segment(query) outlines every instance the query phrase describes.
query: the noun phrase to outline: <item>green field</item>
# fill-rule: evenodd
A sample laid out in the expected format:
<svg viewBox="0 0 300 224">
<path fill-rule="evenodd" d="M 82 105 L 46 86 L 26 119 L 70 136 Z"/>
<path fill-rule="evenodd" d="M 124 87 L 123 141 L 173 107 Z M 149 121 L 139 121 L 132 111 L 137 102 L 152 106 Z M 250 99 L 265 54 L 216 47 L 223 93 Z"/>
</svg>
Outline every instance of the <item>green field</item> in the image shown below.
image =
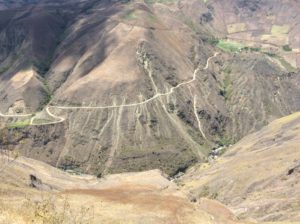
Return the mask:
<svg viewBox="0 0 300 224">
<path fill-rule="evenodd" d="M 137 17 L 138 17 L 134 11 L 129 11 L 124 17 L 124 19 L 129 20 L 137 19 Z"/>
<path fill-rule="evenodd" d="M 242 50 L 244 47 L 244 45 L 240 43 L 234 41 L 226 40 L 219 40 L 218 45 L 217 43 L 217 47 L 226 52 L 236 52 Z"/>
</svg>

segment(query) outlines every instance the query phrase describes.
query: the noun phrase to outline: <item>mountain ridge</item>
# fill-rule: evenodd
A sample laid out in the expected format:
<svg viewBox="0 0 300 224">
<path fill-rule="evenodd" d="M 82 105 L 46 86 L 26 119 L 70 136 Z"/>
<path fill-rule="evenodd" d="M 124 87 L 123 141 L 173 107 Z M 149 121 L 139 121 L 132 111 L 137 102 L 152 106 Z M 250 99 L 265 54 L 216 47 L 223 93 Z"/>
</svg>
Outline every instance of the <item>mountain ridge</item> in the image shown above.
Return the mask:
<svg viewBox="0 0 300 224">
<path fill-rule="evenodd" d="M 230 1 L 222 8 L 219 1 L 193 1 L 145 2 L 81 1 L 77 4 L 70 1 L 65 2 L 41 1 L 33 7 L 0 11 L 11 14 L 11 27 L 0 26 L 2 46 L 9 53 L 1 54 L 1 84 L 0 89 L 2 134 L 0 140 L 2 148 L 19 151 L 23 155 L 45 161 L 52 165 L 66 169 L 70 168 L 101 176 L 105 173 L 114 173 L 158 168 L 162 169 L 171 176 L 199 161 L 205 161 L 213 148 L 234 143 L 249 133 L 259 129 L 274 119 L 299 110 L 299 82 L 297 66 L 297 40 L 293 41 L 292 51 L 268 49 L 274 40 L 281 44 L 283 38 L 294 40 L 285 30 L 293 26 L 292 32 L 297 32 L 297 16 L 285 20 L 288 25 L 281 25 L 277 22 L 283 13 L 277 6 L 283 4 L 294 15 L 297 9 L 292 1 L 246 3 L 242 1 Z M 278 18 L 273 17 L 260 26 L 271 34 L 259 33 L 253 36 L 251 27 L 254 20 L 249 18 L 266 18 L 264 13 L 269 6 L 274 6 L 270 12 L 278 12 Z M 242 46 L 230 41 L 245 32 L 251 41 L 271 35 L 260 47 L 247 43 L 240 49 L 232 46 Z M 19 37 L 15 41 L 15 49 L 9 48 L 9 35 Z M 210 61 L 210 68 L 205 65 L 214 52 L 222 52 Z M 220 21 L 226 22 L 227 31 L 220 29 Z M 225 12 L 229 15 L 228 20 L 220 18 Z M 192 74 L 200 64 L 203 68 Z M 235 13 L 227 7 L 235 6 Z M 228 45 L 234 51 L 228 53 Z M 125 105 L 120 107 L 109 105 Z M 106 165 L 111 164 L 110 170 Z"/>
</svg>

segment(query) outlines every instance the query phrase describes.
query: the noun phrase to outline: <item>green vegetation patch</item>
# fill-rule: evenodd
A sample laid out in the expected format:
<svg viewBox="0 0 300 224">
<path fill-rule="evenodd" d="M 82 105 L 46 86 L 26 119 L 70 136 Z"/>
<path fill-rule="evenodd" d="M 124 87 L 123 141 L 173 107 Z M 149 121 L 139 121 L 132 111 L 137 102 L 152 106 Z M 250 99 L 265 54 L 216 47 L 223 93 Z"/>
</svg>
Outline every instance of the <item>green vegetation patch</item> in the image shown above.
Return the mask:
<svg viewBox="0 0 300 224">
<path fill-rule="evenodd" d="M 273 25 L 271 30 L 271 34 L 275 36 L 278 35 L 283 35 L 288 34 L 289 30 L 289 25 L 281 25 L 283 26 L 277 25 Z"/>
<path fill-rule="evenodd" d="M 4 72 L 8 71 L 9 67 L 1 67 L 0 70 L 0 74 L 4 73 Z"/>
<path fill-rule="evenodd" d="M 262 52 L 265 54 L 270 57 L 272 57 L 277 60 L 278 60 L 281 65 L 289 72 L 295 72 L 298 70 L 294 67 L 282 57 L 274 53 L 270 52 Z"/>
<path fill-rule="evenodd" d="M 283 58 L 281 57 L 277 57 L 277 58 L 281 64 L 281 65 L 285 67 L 285 69 L 289 72 L 295 72 L 298 70 L 295 68 L 288 62 Z"/>
<path fill-rule="evenodd" d="M 33 123 L 37 125 L 37 124 L 40 125 L 49 123 L 53 122 L 53 121 L 46 119 L 34 119 L 34 122 Z"/>
<path fill-rule="evenodd" d="M 275 53 L 271 52 L 262 52 L 265 54 L 270 57 L 276 57 L 277 55 Z"/>
<path fill-rule="evenodd" d="M 244 47 L 244 45 L 240 43 L 234 41 L 228 40 L 219 40 L 218 44 L 216 46 L 222 50 L 226 52 L 236 52 L 242 50 Z"/>
<path fill-rule="evenodd" d="M 22 128 L 30 125 L 30 119 L 27 119 L 25 120 L 13 122 L 9 124 L 8 123 L 8 128 Z"/>
<path fill-rule="evenodd" d="M 245 47 L 241 50 L 253 52 L 260 52 L 261 50 L 261 48 L 259 47 Z"/>
<path fill-rule="evenodd" d="M 136 13 L 134 13 L 136 12 L 132 10 L 130 11 L 125 15 L 124 16 L 123 18 L 129 20 L 137 19 L 138 17 Z"/>
<path fill-rule="evenodd" d="M 211 45 L 215 46 L 219 43 L 219 39 L 214 37 L 209 37 L 206 41 Z"/>
<path fill-rule="evenodd" d="M 282 50 L 287 51 L 292 51 L 292 47 L 291 49 L 289 45 L 285 45 L 281 47 L 284 49 Z"/>
<path fill-rule="evenodd" d="M 220 93 L 224 98 L 226 101 L 229 100 L 232 95 L 233 90 L 231 77 L 230 72 L 231 74 L 231 69 L 228 65 L 224 70 L 225 76 L 223 83 L 223 87 L 221 91 L 220 92 Z"/>
<path fill-rule="evenodd" d="M 225 153 L 226 149 L 226 147 L 230 146 L 232 143 L 233 145 L 233 143 L 232 139 L 231 139 L 227 137 L 224 136 L 220 138 L 218 142 L 219 145 L 225 147 L 221 150 L 220 155 L 221 155 Z"/>
</svg>

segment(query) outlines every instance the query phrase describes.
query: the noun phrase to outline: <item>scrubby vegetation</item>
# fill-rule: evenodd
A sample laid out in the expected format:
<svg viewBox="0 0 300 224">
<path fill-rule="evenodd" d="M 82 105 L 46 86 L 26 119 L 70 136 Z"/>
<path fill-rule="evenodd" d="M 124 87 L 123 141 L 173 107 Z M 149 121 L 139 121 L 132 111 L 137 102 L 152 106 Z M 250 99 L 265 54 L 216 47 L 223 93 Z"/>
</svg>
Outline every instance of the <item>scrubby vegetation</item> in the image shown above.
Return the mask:
<svg viewBox="0 0 300 224">
<path fill-rule="evenodd" d="M 24 120 L 13 122 L 9 124 L 8 123 L 8 128 L 22 128 L 27 126 L 30 125 L 30 119 L 25 119 L 27 120 Z"/>
<path fill-rule="evenodd" d="M 285 45 L 282 47 L 284 51 L 292 51 L 292 47 L 291 49 L 289 45 Z"/>
<path fill-rule="evenodd" d="M 224 80 L 223 91 L 223 95 L 226 101 L 230 99 L 233 89 L 231 81 L 230 72 L 226 72 L 225 78 Z"/>
<path fill-rule="evenodd" d="M 4 73 L 5 72 L 10 68 L 8 67 L 3 67 L 1 68 L 0 69 L 0 74 Z"/>
<path fill-rule="evenodd" d="M 270 57 L 275 57 L 277 55 L 275 53 L 269 52 L 262 52 L 265 54 Z"/>
<path fill-rule="evenodd" d="M 129 11 L 124 17 L 124 19 L 130 20 L 138 18 L 137 17 L 137 16 L 135 12 L 133 11 Z"/>
<path fill-rule="evenodd" d="M 295 72 L 298 70 L 295 68 L 283 58 L 278 56 L 277 58 L 280 62 L 285 68 L 288 72 Z"/>
<path fill-rule="evenodd" d="M 232 140 L 230 138 L 226 137 L 223 137 L 219 139 L 218 144 L 221 146 L 227 147 L 232 144 Z M 219 153 L 222 154 L 225 152 L 226 148 L 225 148 Z"/>
<path fill-rule="evenodd" d="M 298 70 L 294 67 L 282 57 L 272 52 L 262 52 L 265 54 L 270 57 L 272 57 L 279 61 L 280 64 L 289 72 L 295 72 Z"/>
<path fill-rule="evenodd" d="M 94 208 L 82 206 L 77 209 L 73 209 L 67 197 L 64 198 L 63 201 L 58 201 L 57 197 L 43 196 L 42 194 L 41 199 L 33 199 L 29 196 L 25 196 L 24 202 L 20 207 L 16 208 L 12 208 L 4 204 L 0 203 L 0 214 L 5 215 L 1 217 L 1 223 L 11 223 L 12 217 L 16 220 L 22 220 L 21 223 L 46 224 L 89 224 L 94 223 Z"/>
<path fill-rule="evenodd" d="M 245 51 L 256 52 L 260 52 L 261 50 L 261 48 L 259 47 L 244 47 L 243 50 Z"/>
</svg>

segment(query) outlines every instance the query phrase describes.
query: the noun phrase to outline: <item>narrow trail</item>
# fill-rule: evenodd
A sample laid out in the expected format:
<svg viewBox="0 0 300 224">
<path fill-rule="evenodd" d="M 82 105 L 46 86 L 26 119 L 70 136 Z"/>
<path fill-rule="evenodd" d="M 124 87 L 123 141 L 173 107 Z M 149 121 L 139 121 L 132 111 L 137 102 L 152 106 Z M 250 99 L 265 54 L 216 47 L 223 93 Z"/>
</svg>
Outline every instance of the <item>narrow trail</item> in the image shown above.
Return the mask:
<svg viewBox="0 0 300 224">
<path fill-rule="evenodd" d="M 156 94 L 152 97 L 148 99 L 141 102 L 135 103 L 125 104 L 106 106 L 49 106 L 51 107 L 64 110 L 73 109 L 107 109 L 125 107 L 129 107 L 142 105 L 152 101 L 162 96 L 167 96 L 173 93 L 174 91 L 182 86 L 189 84 L 195 81 L 196 79 L 197 74 L 200 70 L 199 66 L 194 72 L 193 74 L 193 78 L 190 80 L 180 83 L 174 87 L 170 88 L 170 89 L 168 92 L 164 93 L 158 93 Z M 203 69 L 203 70 L 207 70 L 209 66 L 209 62 L 219 54 L 217 51 L 215 54 L 207 59 L 207 61 L 206 65 Z"/>
<path fill-rule="evenodd" d="M 168 92 L 162 93 L 156 93 L 155 95 L 148 99 L 140 102 L 134 103 L 116 105 L 106 106 L 53 106 L 47 105 L 45 109 L 49 116 L 53 118 L 53 119 L 58 121 L 48 122 L 46 123 L 34 124 L 35 117 L 31 118 L 30 123 L 30 125 L 36 126 L 43 125 L 47 125 L 60 123 L 66 120 L 64 119 L 66 118 L 58 116 L 54 114 L 50 111 L 50 108 L 65 110 L 82 109 L 112 109 L 130 107 L 138 106 L 146 104 L 163 96 L 167 96 L 171 95 L 174 91 L 182 86 L 188 85 L 189 84 L 195 81 L 197 77 L 197 73 L 202 69 L 198 67 L 198 68 L 194 70 L 193 77 L 191 80 L 185 81 L 171 88 Z M 23 117 L 30 117 L 35 115 L 33 114 L 16 114 L 8 115 L 2 114 L 0 111 L 0 117 L 8 118 L 9 117 L 16 117 L 14 118 Z M 214 55 L 208 58 L 205 66 L 202 70 L 206 70 L 209 68 L 209 64 L 212 59 L 216 57 L 220 53 L 216 52 L 215 51 Z"/>
<path fill-rule="evenodd" d="M 105 168 L 103 172 L 105 174 L 107 173 L 113 162 L 113 160 L 117 151 L 120 139 L 121 129 L 121 125 L 120 125 L 122 117 L 123 107 L 120 107 L 117 111 L 116 109 L 117 117 L 115 124 L 114 123 L 116 130 L 115 143 L 111 149 L 110 153 L 109 154 L 108 159 L 105 164 Z"/>
<path fill-rule="evenodd" d="M 197 95 L 195 95 L 194 98 L 193 105 L 194 109 L 194 113 L 198 124 L 198 128 L 204 139 L 207 140 L 207 138 L 202 128 L 201 122 L 199 118 L 199 116 L 197 112 L 197 104 L 196 106 L 197 100 Z"/>
<path fill-rule="evenodd" d="M 51 107 L 47 106 L 46 108 L 46 112 L 52 117 L 55 119 L 56 119 L 60 120 L 56 122 L 62 122 L 66 119 L 65 118 L 57 116 L 50 112 L 49 108 Z"/>
<path fill-rule="evenodd" d="M 34 115 L 32 114 L 11 114 L 13 115 L 2 114 L 0 111 L 0 117 L 8 118 L 12 117 L 10 118 L 19 117 L 30 117 Z"/>
<path fill-rule="evenodd" d="M 34 124 L 35 117 L 32 117 L 30 120 L 30 125 L 33 126 L 48 125 L 60 123 L 66 120 L 65 119 L 65 118 L 57 116 L 50 111 L 49 107 L 48 105 L 45 109 L 48 115 L 54 119 L 55 120 L 57 121 L 55 121 L 42 123 L 38 124 Z"/>
</svg>

